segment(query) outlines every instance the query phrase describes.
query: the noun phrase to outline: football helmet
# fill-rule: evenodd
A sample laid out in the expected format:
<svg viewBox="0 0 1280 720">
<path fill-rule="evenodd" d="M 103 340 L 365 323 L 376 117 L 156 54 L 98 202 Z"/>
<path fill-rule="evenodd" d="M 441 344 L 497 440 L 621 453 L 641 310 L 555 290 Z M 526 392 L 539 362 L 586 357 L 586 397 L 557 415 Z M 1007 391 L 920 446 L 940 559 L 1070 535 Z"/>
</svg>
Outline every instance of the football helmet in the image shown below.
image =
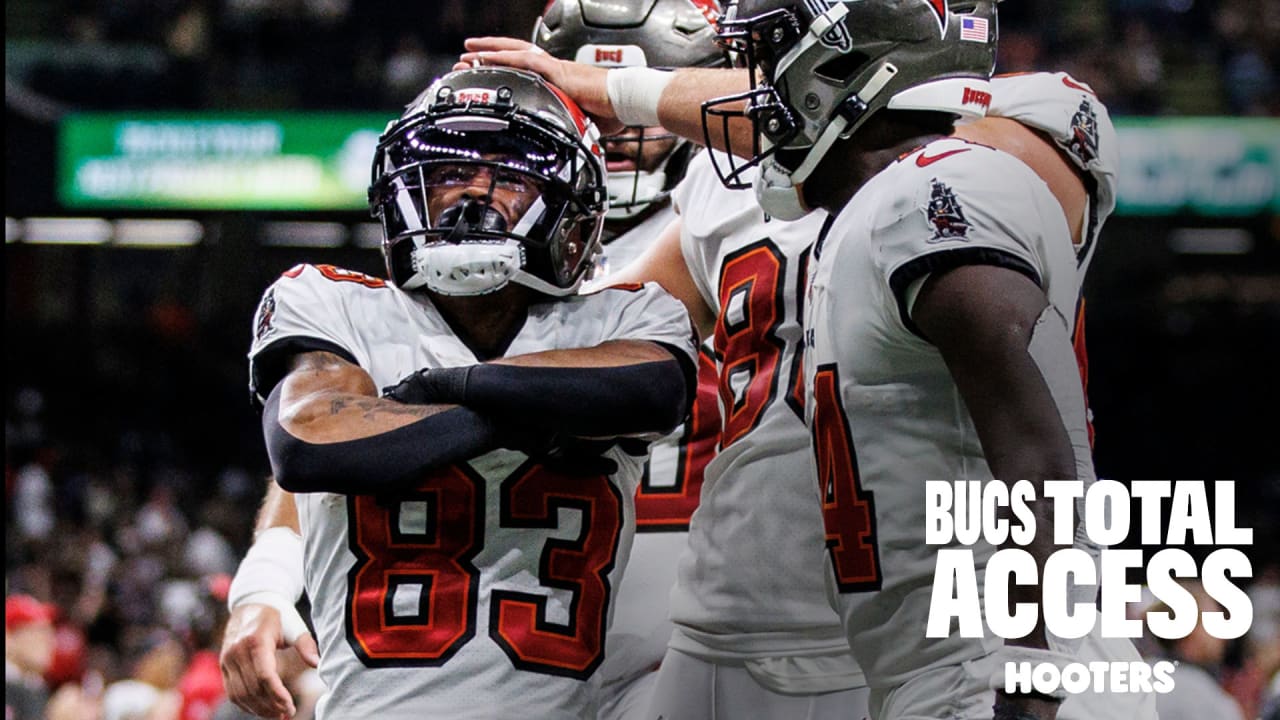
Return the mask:
<svg viewBox="0 0 1280 720">
<path fill-rule="evenodd" d="M 535 26 L 532 41 L 543 50 L 558 58 L 604 67 L 645 66 L 659 68 L 727 66 L 726 56 L 717 43 L 713 24 L 721 9 L 717 0 L 642 0 L 626 3 L 615 0 L 552 0 Z M 667 199 L 697 146 L 671 133 L 645 135 L 643 128 L 629 128 L 607 139 L 607 147 L 621 143 L 631 143 L 626 158 L 642 158 L 647 143 L 673 144 L 652 170 L 638 169 L 607 172 L 610 203 L 607 220 L 624 220 L 644 213 L 648 208 Z"/>
<path fill-rule="evenodd" d="M 703 126 L 708 138 L 715 123 L 726 130 L 731 119 L 745 116 L 754 124 L 751 150 L 733 147 L 716 170 L 727 187 L 742 188 L 752 183 L 762 207 L 772 216 L 793 220 L 807 213 L 801 194 L 802 184 L 837 140 L 850 137 L 880 109 L 931 111 L 971 117 L 983 116 L 991 100 L 989 80 L 995 64 L 997 23 L 996 0 L 742 0 L 730 2 L 719 25 L 719 39 L 750 69 L 752 86 L 748 92 L 710 101 L 703 106 Z M 760 170 L 750 182 L 744 170 L 759 165 Z"/>
<path fill-rule="evenodd" d="M 384 227 L 383 250 L 390 279 L 403 290 L 426 288 L 442 294 L 465 296 L 490 293 L 513 281 L 553 297 L 574 294 L 598 253 L 607 199 L 598 132 L 572 100 L 534 74 L 504 68 L 475 68 L 448 73 L 431 84 L 382 134 L 375 153 L 369 199 L 371 211 Z M 471 189 L 446 207 L 439 198 L 460 187 Z M 502 197 L 520 196 L 522 203 L 504 205 Z"/>
</svg>

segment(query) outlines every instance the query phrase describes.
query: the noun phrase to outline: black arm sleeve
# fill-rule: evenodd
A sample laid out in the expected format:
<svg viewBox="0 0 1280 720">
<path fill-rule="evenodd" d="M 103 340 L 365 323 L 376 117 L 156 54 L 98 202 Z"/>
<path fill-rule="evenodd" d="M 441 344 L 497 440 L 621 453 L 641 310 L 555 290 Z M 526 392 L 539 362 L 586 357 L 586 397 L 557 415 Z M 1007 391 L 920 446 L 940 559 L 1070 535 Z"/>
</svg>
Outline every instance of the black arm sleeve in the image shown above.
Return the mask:
<svg viewBox="0 0 1280 720">
<path fill-rule="evenodd" d="M 674 353 L 671 359 L 613 367 L 562 368 L 483 364 L 471 367 L 466 379 L 463 404 L 496 419 L 515 424 L 547 427 L 559 432 L 580 437 L 611 437 L 643 433 L 668 433 L 684 420 L 689 404 L 690 387 L 684 366 Z"/>
<path fill-rule="evenodd" d="M 613 437 L 639 433 L 668 433 L 684 420 L 689 401 L 684 372 L 676 359 L 607 368 L 532 368 L 528 366 L 487 364 L 474 366 L 467 378 L 464 404 L 494 418 L 523 425 L 539 425 L 580 437 Z"/>
<path fill-rule="evenodd" d="M 347 494 L 373 494 L 397 489 L 421 480 L 426 472 L 475 457 L 499 446 L 500 433 L 494 423 L 469 408 L 455 408 L 422 419 L 397 429 L 358 440 L 318 444 L 306 442 L 289 433 L 279 422 L 280 385 L 268 396 L 263 415 L 263 430 L 271 466 L 275 479 L 282 488 L 291 492 L 327 492 Z"/>
<path fill-rule="evenodd" d="M 382 390 L 385 396 L 409 404 L 449 403 L 467 406 L 510 429 L 592 438 L 670 432 L 684 420 L 695 390 L 696 365 L 678 349 L 659 343 L 672 354 L 669 359 L 611 367 L 534 367 L 489 363 L 447 368 L 425 368 Z"/>
</svg>

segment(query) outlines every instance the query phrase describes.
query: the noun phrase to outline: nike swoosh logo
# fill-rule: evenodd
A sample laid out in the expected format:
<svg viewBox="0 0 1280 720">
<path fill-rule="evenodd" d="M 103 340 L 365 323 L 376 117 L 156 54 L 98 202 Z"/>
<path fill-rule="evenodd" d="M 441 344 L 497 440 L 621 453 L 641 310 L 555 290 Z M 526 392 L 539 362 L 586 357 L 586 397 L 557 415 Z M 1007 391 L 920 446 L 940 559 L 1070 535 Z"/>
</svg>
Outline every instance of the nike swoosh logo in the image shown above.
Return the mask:
<svg viewBox="0 0 1280 720">
<path fill-rule="evenodd" d="M 933 164 L 939 161 L 955 155 L 969 151 L 969 147 L 945 152 L 935 156 L 929 157 L 923 152 L 917 157 L 916 162 L 918 167 L 923 168 Z"/>
<path fill-rule="evenodd" d="M 1092 88 L 1086 85 L 1077 82 L 1068 76 L 1062 78 L 1063 84 L 1067 87 L 1085 92 L 1091 95 L 1096 95 Z"/>
</svg>

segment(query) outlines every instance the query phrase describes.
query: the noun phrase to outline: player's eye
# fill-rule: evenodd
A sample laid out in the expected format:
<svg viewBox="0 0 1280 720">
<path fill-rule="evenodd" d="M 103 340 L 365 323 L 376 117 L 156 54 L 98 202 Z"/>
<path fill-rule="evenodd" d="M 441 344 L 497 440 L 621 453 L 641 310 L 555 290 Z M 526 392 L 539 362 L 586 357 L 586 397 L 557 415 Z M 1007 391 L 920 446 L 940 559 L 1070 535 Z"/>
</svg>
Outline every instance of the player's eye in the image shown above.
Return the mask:
<svg viewBox="0 0 1280 720">
<path fill-rule="evenodd" d="M 426 176 L 427 185 L 468 185 L 477 173 L 477 168 L 455 165 L 440 165 L 431 169 Z"/>
<path fill-rule="evenodd" d="M 498 170 L 496 178 L 497 178 L 496 187 L 509 192 L 524 193 L 532 191 L 536 189 L 531 181 L 523 175 L 512 171 L 504 170 Z"/>
</svg>

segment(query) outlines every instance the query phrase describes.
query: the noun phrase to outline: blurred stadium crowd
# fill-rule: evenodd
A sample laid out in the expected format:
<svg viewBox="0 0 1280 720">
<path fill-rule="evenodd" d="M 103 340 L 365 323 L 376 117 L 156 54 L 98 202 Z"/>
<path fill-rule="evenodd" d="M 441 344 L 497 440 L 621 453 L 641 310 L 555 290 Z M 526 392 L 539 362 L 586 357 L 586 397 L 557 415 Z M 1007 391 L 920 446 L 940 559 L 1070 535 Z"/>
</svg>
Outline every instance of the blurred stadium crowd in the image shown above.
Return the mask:
<svg viewBox="0 0 1280 720">
<path fill-rule="evenodd" d="M 505 3 L 447 0 L 410 4 L 381 0 L 176 0 L 95 3 L 75 0 L 47 3 L 25 0 L 5 4 L 7 73 L 54 102 L 85 108 L 397 108 L 449 65 L 467 34 L 527 35 L 542 4 L 537 0 Z M 1000 71 L 1011 72 L 1052 67 L 1089 79 L 1116 114 L 1280 114 L 1277 37 L 1280 33 L 1280 4 L 1274 0 L 1088 0 L 1066 3 L 1049 0 L 1019 0 L 1002 5 Z"/>
<path fill-rule="evenodd" d="M 185 303 L 180 268 L 157 274 L 170 284 L 143 297 L 120 297 L 115 313 L 131 319 L 93 342 L 92 370 L 76 376 L 86 345 L 60 325 L 31 320 L 42 311 L 23 302 L 21 283 L 6 283 L 6 321 L 10 374 L 6 384 L 5 543 L 7 696 L 30 687 L 36 704 L 52 693 L 47 716 L 55 720 L 101 711 L 106 720 L 235 717 L 233 708 L 222 708 L 216 652 L 228 580 L 248 542 L 267 467 L 254 417 L 243 398 L 243 354 L 225 356 L 227 346 L 247 348 L 252 298 L 282 266 L 266 263 L 266 274 L 250 275 L 244 304 L 210 315 Z M 411 4 L 384 0 L 120 0 L 109 3 L 26 0 L 6 3 L 6 101 L 10 112 L 26 118 L 53 117 L 66 109 L 386 109 L 390 115 L 451 62 L 469 34 L 527 35 L 542 2 L 447 0 Z M 1280 0 L 1012 0 L 1002 5 L 1001 72 L 1060 68 L 1092 83 L 1116 114 L 1280 115 Z M 1256 566 L 1254 634 L 1229 648 L 1151 648 L 1209 666 L 1251 719 L 1257 716 L 1263 683 L 1280 664 L 1280 568 Z M 379 272 L 375 252 L 345 263 L 356 269 Z M 315 687 L 297 667 L 299 695 L 314 693 Z M 15 350 L 15 328 L 35 354 Z M 91 305 L 95 296 L 74 296 L 72 304 Z M 80 259 L 64 260 L 73 278 Z M 71 695 L 101 698 L 81 705 Z"/>
</svg>

